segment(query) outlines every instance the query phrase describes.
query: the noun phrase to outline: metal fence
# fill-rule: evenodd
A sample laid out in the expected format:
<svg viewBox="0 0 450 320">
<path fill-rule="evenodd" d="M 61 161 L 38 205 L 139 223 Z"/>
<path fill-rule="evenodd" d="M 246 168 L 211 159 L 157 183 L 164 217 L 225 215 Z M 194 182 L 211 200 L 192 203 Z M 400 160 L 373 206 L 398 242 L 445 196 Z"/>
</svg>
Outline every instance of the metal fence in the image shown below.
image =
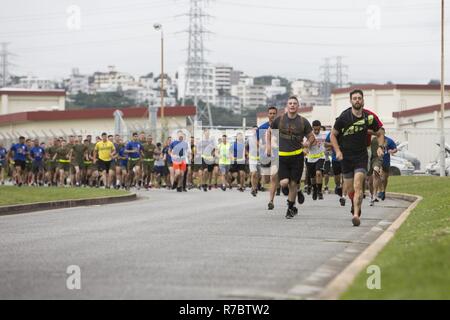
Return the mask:
<svg viewBox="0 0 450 320">
<path fill-rule="evenodd" d="M 421 170 L 425 170 L 426 165 L 430 162 L 436 160 L 439 156 L 440 149 L 437 143 L 440 143 L 440 130 L 435 128 L 412 128 L 410 129 L 386 129 L 386 135 L 398 143 L 407 142 L 406 149 L 417 156 L 421 164 Z M 447 145 L 450 145 L 450 128 L 445 131 L 445 140 Z"/>
</svg>

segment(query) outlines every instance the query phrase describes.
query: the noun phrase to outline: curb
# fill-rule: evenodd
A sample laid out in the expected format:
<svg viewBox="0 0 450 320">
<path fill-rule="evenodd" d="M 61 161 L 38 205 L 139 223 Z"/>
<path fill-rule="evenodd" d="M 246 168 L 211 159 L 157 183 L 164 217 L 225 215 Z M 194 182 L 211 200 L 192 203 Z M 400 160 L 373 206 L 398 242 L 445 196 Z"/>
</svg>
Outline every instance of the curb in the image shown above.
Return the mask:
<svg viewBox="0 0 450 320">
<path fill-rule="evenodd" d="M 138 199 L 136 193 L 126 195 L 122 196 L 116 196 L 99 198 L 85 199 L 79 199 L 73 200 L 73 199 L 50 202 L 42 202 L 29 204 L 6 206 L 0 206 L 0 216 L 14 215 L 17 214 L 48 210 L 68 208 L 83 206 L 88 206 L 110 204 L 131 201 Z"/>
<path fill-rule="evenodd" d="M 330 282 L 328 284 L 314 299 L 331 300 L 337 300 L 348 288 L 353 282 L 359 273 L 372 262 L 386 245 L 394 236 L 397 231 L 413 210 L 423 199 L 421 196 L 415 195 L 396 193 L 387 193 L 387 197 L 394 199 L 406 200 L 412 202 L 409 206 L 389 227 L 386 231 L 385 231 L 368 247 L 349 265 Z"/>
</svg>

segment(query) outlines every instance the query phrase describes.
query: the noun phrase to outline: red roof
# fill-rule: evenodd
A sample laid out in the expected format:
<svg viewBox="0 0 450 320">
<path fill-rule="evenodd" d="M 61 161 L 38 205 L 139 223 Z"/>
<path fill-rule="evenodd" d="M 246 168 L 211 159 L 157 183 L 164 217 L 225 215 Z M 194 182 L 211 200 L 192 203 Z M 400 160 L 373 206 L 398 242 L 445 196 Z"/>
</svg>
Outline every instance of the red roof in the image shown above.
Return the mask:
<svg viewBox="0 0 450 320">
<path fill-rule="evenodd" d="M 5 88 L 7 89 L 0 89 L 0 95 L 19 96 L 65 96 L 66 94 L 65 90 L 33 90 L 15 89 L 11 89 Z"/>
<path fill-rule="evenodd" d="M 395 89 L 404 90 L 440 90 L 440 84 L 435 85 L 431 85 L 409 84 L 386 84 L 382 85 L 378 84 L 367 84 L 369 85 L 354 86 L 343 88 L 334 89 L 332 92 L 334 94 L 349 93 L 355 89 L 359 89 L 363 91 L 376 90 L 391 90 Z M 446 85 L 444 90 L 450 90 L 450 85 Z"/>
<path fill-rule="evenodd" d="M 123 109 L 111 108 L 85 109 L 77 110 L 55 111 L 36 111 L 16 113 L 4 115 L 0 115 L 0 124 L 7 123 L 13 123 L 31 121 L 54 121 L 69 120 L 92 119 L 113 119 L 113 113 L 117 110 L 122 110 L 124 118 L 140 118 L 148 116 L 148 108 L 144 107 L 132 107 Z M 164 113 L 165 117 L 190 116 L 196 115 L 196 110 L 195 106 L 179 106 L 175 107 L 164 107 Z M 161 107 L 158 110 L 158 118 L 161 114 Z"/>
<path fill-rule="evenodd" d="M 303 113 L 311 112 L 313 109 L 313 107 L 299 107 L 299 112 L 300 114 Z M 256 114 L 257 118 L 260 118 L 267 117 L 267 111 L 265 112 L 260 112 Z M 278 114 L 276 115 L 281 116 L 283 114 L 285 109 L 284 108 L 280 108 L 279 110 L 278 108 Z"/>
<path fill-rule="evenodd" d="M 407 110 L 398 112 L 393 112 L 392 116 L 395 118 L 409 117 L 411 116 L 423 114 L 431 113 L 435 111 L 440 111 L 441 107 L 440 103 L 439 105 L 435 105 L 417 108 Z M 450 103 L 446 103 L 444 108 L 446 109 L 444 110 L 450 110 Z"/>
</svg>

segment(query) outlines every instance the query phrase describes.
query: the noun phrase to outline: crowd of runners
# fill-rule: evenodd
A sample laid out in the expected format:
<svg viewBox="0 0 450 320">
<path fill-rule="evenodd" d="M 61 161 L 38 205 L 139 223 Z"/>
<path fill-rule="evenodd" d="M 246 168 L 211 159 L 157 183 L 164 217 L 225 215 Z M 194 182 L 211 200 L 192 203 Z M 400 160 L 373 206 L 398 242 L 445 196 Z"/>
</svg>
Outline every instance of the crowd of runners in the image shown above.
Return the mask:
<svg viewBox="0 0 450 320">
<path fill-rule="evenodd" d="M 281 117 L 276 107 L 269 107 L 267 112 L 268 122 L 245 131 L 235 131 L 231 134 L 212 135 L 209 129 L 201 130 L 200 136 L 190 136 L 189 132 L 181 130 L 163 142 L 154 143 L 152 136 L 135 132 L 127 142 L 121 136 L 104 133 L 93 140 L 92 135 L 53 138 L 50 142 L 22 137 L 7 150 L 0 140 L 0 183 L 10 182 L 15 185 L 74 187 L 133 188 L 142 189 L 163 188 L 184 192 L 194 188 L 207 192 L 213 189 L 236 189 L 243 193 L 247 188 L 254 197 L 267 186 L 269 193 L 268 211 L 274 209 L 274 197 L 281 194 L 287 196 L 287 207 L 286 218 L 291 219 L 298 213 L 296 202 L 302 204 L 305 200 L 305 193 L 320 202 L 328 192 L 330 176 L 334 176 L 335 192 L 341 206 L 345 206 L 347 196 L 351 202 L 352 223 L 356 226 L 360 225 L 361 207 L 366 187 L 370 190 L 370 206 L 384 199 L 389 175 L 390 155 L 397 151 L 393 140 L 385 136 L 383 125 L 376 114 L 364 108 L 364 97 L 361 89 L 350 92 L 351 107 L 342 112 L 328 132 L 317 119 L 311 123 L 299 114 L 299 102 L 297 96 L 290 97 Z M 304 189 L 300 185 L 305 170 Z"/>
</svg>

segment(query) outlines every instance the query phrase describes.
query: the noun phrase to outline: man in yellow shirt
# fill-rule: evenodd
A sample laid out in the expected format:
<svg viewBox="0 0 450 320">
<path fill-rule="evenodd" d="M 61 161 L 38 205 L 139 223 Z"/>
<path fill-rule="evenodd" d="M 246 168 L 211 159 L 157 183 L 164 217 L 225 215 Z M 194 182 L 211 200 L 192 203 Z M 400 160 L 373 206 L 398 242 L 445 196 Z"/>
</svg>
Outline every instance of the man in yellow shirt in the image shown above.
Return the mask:
<svg viewBox="0 0 450 320">
<path fill-rule="evenodd" d="M 109 172 L 111 164 L 112 158 L 116 152 L 115 147 L 113 143 L 107 139 L 107 133 L 102 133 L 102 140 L 95 145 L 93 162 L 96 163 L 98 158 L 98 170 L 102 173 L 106 189 L 110 189 L 110 177 Z"/>
</svg>

